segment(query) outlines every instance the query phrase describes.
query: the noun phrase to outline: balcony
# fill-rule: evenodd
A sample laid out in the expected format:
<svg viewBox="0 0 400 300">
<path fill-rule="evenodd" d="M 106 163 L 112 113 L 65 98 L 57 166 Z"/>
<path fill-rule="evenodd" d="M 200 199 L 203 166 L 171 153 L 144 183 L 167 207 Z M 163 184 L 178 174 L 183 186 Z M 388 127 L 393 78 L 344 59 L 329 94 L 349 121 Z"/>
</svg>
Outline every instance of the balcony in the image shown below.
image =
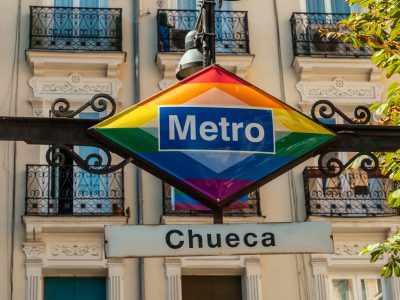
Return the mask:
<svg viewBox="0 0 400 300">
<path fill-rule="evenodd" d="M 355 48 L 351 42 L 343 42 L 343 41 L 331 38 L 322 37 L 319 31 L 321 29 L 327 29 L 332 32 L 344 31 L 336 24 L 341 20 L 348 17 L 348 14 L 337 14 L 315 13 L 293 13 L 290 21 L 291 25 L 293 48 L 293 53 L 294 57 L 301 56 L 344 58 L 368 58 L 375 52 L 369 48 Z"/>
<path fill-rule="evenodd" d="M 26 191 L 25 214 L 27 216 L 104 216 L 124 216 L 124 178 L 123 169 L 117 171 L 109 174 L 99 175 L 88 173 L 76 166 L 66 166 L 57 168 L 46 165 L 26 165 Z"/>
<path fill-rule="evenodd" d="M 185 36 L 190 30 L 194 30 L 198 11 L 194 10 L 163 10 L 157 11 L 158 45 L 158 52 L 185 52 Z M 216 48 L 216 53 L 241 53 L 250 54 L 248 27 L 247 11 L 216 11 L 215 16 Z"/>
<path fill-rule="evenodd" d="M 35 49 L 49 51 L 107 51 L 122 51 L 122 10 L 118 8 L 87 8 L 30 6 L 30 41 L 29 46 L 30 50 Z"/>
<path fill-rule="evenodd" d="M 399 215 L 399 210 L 390 207 L 387 203 L 387 197 L 389 193 L 396 189 L 396 184 L 391 180 L 381 174 L 380 170 L 374 173 L 367 173 L 358 169 L 352 169 L 347 171 L 339 177 L 335 178 L 324 177 L 317 167 L 306 167 L 303 173 L 307 214 L 309 216 L 340 217 L 379 217 Z"/>
<path fill-rule="evenodd" d="M 162 78 L 159 82 L 159 89 L 165 89 L 178 82 L 175 76 L 176 69 L 185 49 L 184 41 L 187 33 L 195 28 L 196 19 L 198 14 L 197 10 L 169 10 L 163 9 L 157 11 L 158 52 L 156 56 L 156 63 L 159 69 L 162 74 Z M 250 54 L 248 22 L 247 11 L 216 11 L 215 19 L 216 47 L 216 59 L 219 65 L 240 77 L 245 78 L 250 67 L 254 59 L 254 54 Z"/>
<path fill-rule="evenodd" d="M 163 216 L 211 216 L 212 214 L 211 210 L 200 204 L 174 188 L 164 182 L 163 187 Z M 231 206 L 226 208 L 223 212 L 224 216 L 242 217 L 261 216 L 260 203 L 260 198 L 258 190 L 234 202 Z"/>
</svg>

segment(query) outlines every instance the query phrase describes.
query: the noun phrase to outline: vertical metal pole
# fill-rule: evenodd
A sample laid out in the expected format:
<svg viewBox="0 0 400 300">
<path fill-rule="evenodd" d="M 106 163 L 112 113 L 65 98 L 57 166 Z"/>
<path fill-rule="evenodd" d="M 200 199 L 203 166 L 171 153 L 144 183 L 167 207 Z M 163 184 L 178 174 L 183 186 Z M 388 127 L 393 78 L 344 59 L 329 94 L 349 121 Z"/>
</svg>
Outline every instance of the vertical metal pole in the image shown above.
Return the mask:
<svg viewBox="0 0 400 300">
<path fill-rule="evenodd" d="M 210 65 L 215 63 L 216 61 L 215 48 L 215 1 L 213 0 L 208 0 L 209 4 L 209 42 L 210 52 L 209 57 L 210 61 Z"/>
<path fill-rule="evenodd" d="M 203 68 L 205 68 L 216 62 L 215 45 L 215 0 L 203 0 L 202 10 L 203 38 Z M 223 212 L 222 208 L 218 208 L 213 210 L 213 216 L 214 224 L 223 224 Z"/>
<path fill-rule="evenodd" d="M 203 0 L 202 10 L 203 10 L 202 16 L 203 22 L 203 68 L 205 68 L 216 62 L 215 53 L 215 0 Z"/>
<path fill-rule="evenodd" d="M 205 68 L 209 66 L 209 41 L 208 32 L 209 28 L 208 19 L 208 8 L 209 4 L 207 0 L 203 0 L 202 8 L 202 12 L 203 38 L 203 46 L 202 44 L 203 50 L 203 68 Z"/>
<path fill-rule="evenodd" d="M 133 0 L 133 48 L 134 82 L 134 105 L 140 101 L 140 78 L 139 45 L 139 0 Z M 142 174 L 140 168 L 136 166 L 136 183 L 135 181 L 136 188 L 137 220 L 137 224 L 139 225 L 143 224 L 143 214 L 142 181 Z M 144 265 L 144 258 L 138 258 L 138 295 L 140 300 L 145 300 Z"/>
<path fill-rule="evenodd" d="M 223 224 L 223 212 L 222 208 L 218 208 L 220 209 L 214 209 L 213 212 L 213 216 L 214 224 Z"/>
</svg>

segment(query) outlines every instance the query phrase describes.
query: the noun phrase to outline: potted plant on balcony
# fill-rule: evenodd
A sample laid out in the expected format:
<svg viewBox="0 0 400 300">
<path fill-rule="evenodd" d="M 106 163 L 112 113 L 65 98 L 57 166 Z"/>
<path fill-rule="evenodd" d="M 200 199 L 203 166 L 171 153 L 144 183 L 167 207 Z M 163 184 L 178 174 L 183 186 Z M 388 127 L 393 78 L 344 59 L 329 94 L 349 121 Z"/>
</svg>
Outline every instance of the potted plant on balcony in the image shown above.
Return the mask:
<svg viewBox="0 0 400 300">
<path fill-rule="evenodd" d="M 123 215 L 124 213 L 124 207 L 121 206 L 116 204 L 115 202 L 112 206 L 114 216 L 115 215 Z"/>
</svg>

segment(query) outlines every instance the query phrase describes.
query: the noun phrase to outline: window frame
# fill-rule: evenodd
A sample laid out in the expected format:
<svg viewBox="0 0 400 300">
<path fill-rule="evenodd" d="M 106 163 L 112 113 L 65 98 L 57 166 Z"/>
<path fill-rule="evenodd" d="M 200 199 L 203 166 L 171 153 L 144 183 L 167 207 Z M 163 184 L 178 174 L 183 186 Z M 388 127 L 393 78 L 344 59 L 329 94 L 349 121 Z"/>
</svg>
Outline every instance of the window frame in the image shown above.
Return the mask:
<svg viewBox="0 0 400 300">
<path fill-rule="evenodd" d="M 327 13 L 330 14 L 335 12 L 332 12 L 332 0 L 324 0 L 324 13 Z M 361 12 L 361 8 L 354 5 L 352 6 L 350 6 L 350 13 L 356 13 Z M 307 12 L 307 0 L 302 0 L 300 4 L 301 10 Z M 337 12 L 340 13 L 345 13 L 343 12 Z M 311 11 L 310 13 L 312 13 Z"/>
<path fill-rule="evenodd" d="M 337 274 L 333 273 L 330 275 L 328 271 L 329 298 L 329 299 L 333 300 L 337 300 L 334 297 L 333 280 L 339 279 L 347 279 L 353 281 L 353 300 L 362 300 L 362 289 L 361 280 L 366 279 L 373 279 L 380 280 L 381 283 L 383 300 L 388 300 L 388 287 L 385 281 L 377 274 L 371 274 L 359 272 L 351 272 L 343 274 Z"/>
</svg>

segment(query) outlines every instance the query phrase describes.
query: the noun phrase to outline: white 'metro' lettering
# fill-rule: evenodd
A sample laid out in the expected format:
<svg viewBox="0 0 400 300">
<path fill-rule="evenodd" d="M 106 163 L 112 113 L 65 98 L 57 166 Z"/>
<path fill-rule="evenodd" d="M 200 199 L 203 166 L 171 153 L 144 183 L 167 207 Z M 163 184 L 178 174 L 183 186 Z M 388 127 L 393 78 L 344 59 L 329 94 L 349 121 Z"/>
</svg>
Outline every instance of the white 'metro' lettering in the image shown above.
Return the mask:
<svg viewBox="0 0 400 300">
<path fill-rule="evenodd" d="M 187 134 L 190 126 L 190 139 L 192 140 L 196 140 L 195 121 L 195 116 L 193 115 L 188 115 L 186 118 L 183 130 L 182 129 L 179 122 L 177 115 L 170 115 L 169 118 L 169 140 L 175 140 L 175 126 L 179 139 L 182 140 L 186 140 Z"/>
<path fill-rule="evenodd" d="M 255 143 L 261 142 L 265 136 L 264 128 L 259 123 L 250 123 L 244 126 L 243 122 L 238 123 L 236 122 L 229 123 L 226 118 L 221 117 L 220 122 L 216 123 L 209 121 L 202 122 L 199 127 L 199 134 L 202 139 L 206 141 L 214 141 L 220 133 L 223 141 L 232 141 L 236 142 L 239 141 L 239 132 L 244 130 L 245 137 L 249 141 Z M 196 116 L 188 114 L 182 127 L 177 115 L 169 115 L 169 140 L 175 140 L 176 136 L 175 131 L 179 140 L 187 140 L 189 134 L 190 140 L 196 140 L 197 136 L 196 128 Z"/>
</svg>

